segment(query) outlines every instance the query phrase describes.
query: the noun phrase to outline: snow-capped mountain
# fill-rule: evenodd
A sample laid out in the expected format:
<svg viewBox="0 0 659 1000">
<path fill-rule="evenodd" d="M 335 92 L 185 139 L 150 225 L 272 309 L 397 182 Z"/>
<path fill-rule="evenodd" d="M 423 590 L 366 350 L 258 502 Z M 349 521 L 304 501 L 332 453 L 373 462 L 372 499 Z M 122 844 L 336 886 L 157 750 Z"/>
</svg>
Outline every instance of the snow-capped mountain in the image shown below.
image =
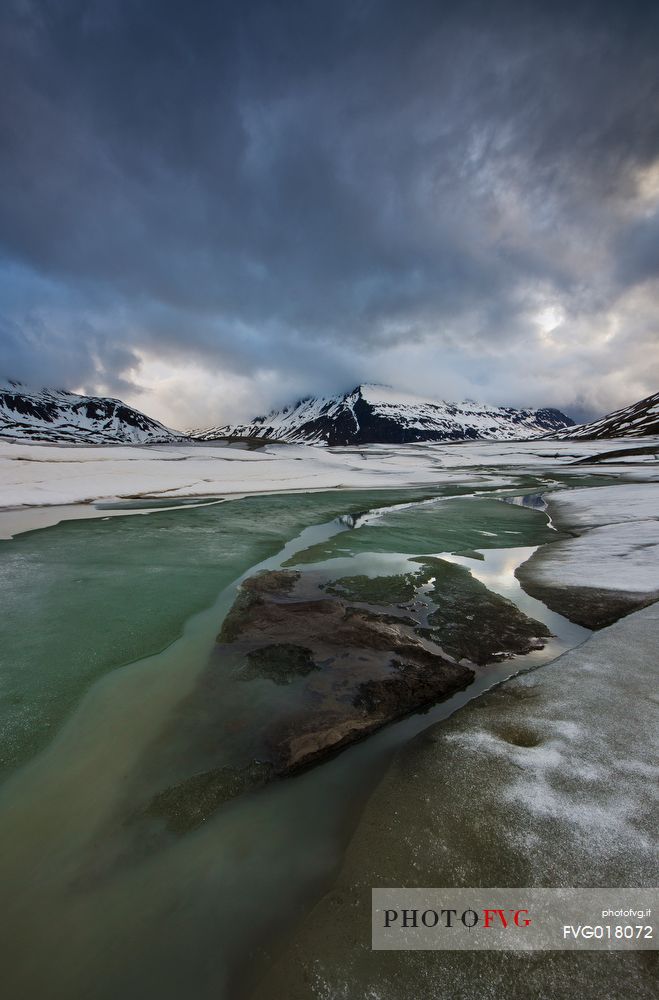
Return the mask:
<svg viewBox="0 0 659 1000">
<path fill-rule="evenodd" d="M 234 437 L 250 437 L 323 443 L 333 446 L 373 443 L 405 443 L 412 442 L 475 439 L 526 439 L 570 426 L 574 421 L 556 409 L 517 409 L 470 402 L 454 403 L 431 400 L 397 391 L 387 386 L 365 384 L 358 386 L 348 394 L 325 397 L 310 397 L 241 425 L 228 425 L 192 432 L 192 436 L 200 440 Z"/>
<path fill-rule="evenodd" d="M 89 443 L 163 443 L 187 438 L 182 433 L 172 430 L 119 400 L 101 397 L 82 396 L 63 390 L 29 388 L 21 383 L 11 380 L 0 383 L 0 437 L 58 442 Z"/>
<path fill-rule="evenodd" d="M 659 393 L 655 393 L 635 403 L 611 413 L 593 422 L 574 426 L 568 430 L 552 435 L 561 438 L 579 438 L 592 439 L 626 437 L 624 436 L 637 437 L 654 434 L 659 434 Z"/>
</svg>

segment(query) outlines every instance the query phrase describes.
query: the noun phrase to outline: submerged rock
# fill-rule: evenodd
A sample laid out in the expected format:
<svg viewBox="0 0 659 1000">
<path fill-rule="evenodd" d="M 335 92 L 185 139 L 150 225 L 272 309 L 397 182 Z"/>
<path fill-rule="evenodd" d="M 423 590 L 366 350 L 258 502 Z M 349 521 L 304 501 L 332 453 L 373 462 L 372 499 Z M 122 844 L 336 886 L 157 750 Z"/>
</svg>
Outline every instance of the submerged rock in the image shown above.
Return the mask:
<svg viewBox="0 0 659 1000">
<path fill-rule="evenodd" d="M 327 692 L 326 704 L 309 715 L 301 715 L 286 722 L 272 744 L 279 762 L 277 769 L 284 773 L 292 773 L 314 764 L 347 745 L 368 735 L 386 724 L 439 701 L 464 688 L 473 680 L 474 672 L 464 665 L 452 663 L 422 649 L 401 646 L 399 651 L 407 656 L 406 660 L 391 659 L 388 672 L 356 681 L 365 671 L 356 672 L 355 680 L 342 679 Z M 350 701 L 344 700 L 343 689 L 352 696 Z"/>
<path fill-rule="evenodd" d="M 534 648 L 548 632 L 544 625 L 526 618 L 514 605 L 489 591 L 465 570 L 439 559 L 420 559 L 421 568 L 408 574 L 374 578 L 356 576 L 328 582 L 313 572 L 264 571 L 244 581 L 218 636 L 217 658 L 190 699 L 188 724 L 203 762 L 197 774 L 158 794 L 147 813 L 164 818 L 171 829 L 179 831 L 197 826 L 223 802 L 274 779 L 302 771 L 397 719 L 432 705 L 469 686 L 475 675 L 475 666 Z M 227 718 L 226 690 L 217 671 L 230 669 L 238 680 L 261 685 L 274 684 L 280 691 L 261 686 L 247 700 L 239 698 L 240 714 Z M 226 765 L 225 748 L 231 752 L 232 766 Z"/>
<path fill-rule="evenodd" d="M 394 576 L 382 576 L 370 577 L 363 575 L 347 576 L 326 585 L 324 589 L 327 593 L 336 595 L 348 600 L 380 605 L 385 604 L 403 604 L 414 600 L 423 577 L 419 574 L 402 574 Z"/>
<path fill-rule="evenodd" d="M 247 654 L 247 662 L 240 675 L 243 679 L 248 680 L 258 677 L 266 678 L 278 684 L 287 684 L 293 682 L 296 678 L 304 676 L 319 668 L 312 658 L 312 654 L 309 648 L 289 643 L 277 643 L 258 648 Z"/>
<path fill-rule="evenodd" d="M 551 633 L 545 624 L 526 616 L 512 602 L 490 590 L 463 567 L 440 559 L 423 559 L 423 565 L 433 574 L 434 586 L 431 596 L 438 608 L 428 615 L 429 636 L 456 659 L 467 659 L 474 663 L 481 665 L 542 648 Z"/>
<path fill-rule="evenodd" d="M 298 600 L 293 592 L 301 574 L 278 571 L 261 573 L 246 581 L 218 638 L 232 638 L 224 649 L 245 655 L 251 676 L 269 676 L 278 683 L 289 683 L 295 676 L 303 686 L 303 697 L 297 708 L 273 720 L 263 738 L 277 774 L 301 769 L 395 719 L 441 699 L 466 686 L 473 679 L 474 671 L 446 656 L 433 643 L 415 633 L 415 620 L 353 607 L 337 596 Z"/>
<path fill-rule="evenodd" d="M 164 819 L 167 827 L 171 832 L 182 833 L 194 829 L 202 823 L 222 804 L 246 791 L 264 785 L 273 775 L 273 769 L 270 764 L 257 761 L 251 761 L 243 767 L 225 766 L 194 776 L 164 790 L 154 797 L 147 810 L 147 815 Z"/>
<path fill-rule="evenodd" d="M 268 571 L 248 578 L 242 582 L 235 601 L 224 621 L 220 632 L 217 638 L 219 642 L 230 642 L 238 637 L 245 617 L 253 606 L 263 603 L 263 595 L 271 593 L 279 593 L 284 595 L 292 590 L 300 576 L 299 573 L 288 571 Z"/>
</svg>

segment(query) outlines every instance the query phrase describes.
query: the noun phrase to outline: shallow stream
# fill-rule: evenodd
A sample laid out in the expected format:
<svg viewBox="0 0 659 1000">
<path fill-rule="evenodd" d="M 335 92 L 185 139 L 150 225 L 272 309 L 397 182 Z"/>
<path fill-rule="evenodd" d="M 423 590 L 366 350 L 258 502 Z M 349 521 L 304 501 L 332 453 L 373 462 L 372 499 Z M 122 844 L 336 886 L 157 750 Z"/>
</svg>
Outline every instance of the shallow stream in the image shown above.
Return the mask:
<svg viewBox="0 0 659 1000">
<path fill-rule="evenodd" d="M 0 958 L 7 995 L 16 998 L 189 998 L 221 1000 L 245 995 L 254 972 L 330 882 L 362 806 L 398 746 L 509 675 L 547 662 L 589 635 L 523 593 L 513 572 L 538 546 L 557 538 L 542 510 L 499 502 L 505 495 L 538 492 L 544 484 L 529 476 L 500 491 L 481 483 L 441 490 L 356 491 L 255 497 L 216 504 L 154 508 L 145 517 L 100 515 L 93 519 L 68 521 L 0 543 L 0 576 L 5 597 L 0 644 L 3 654 L 0 729 L 6 780 L 0 788 L 0 890 L 3 906 Z M 470 688 L 431 708 L 391 725 L 314 769 L 228 802 L 193 833 L 145 843 L 132 836 L 130 804 L 203 765 L 185 745 L 185 726 L 176 731 L 181 707 L 208 668 L 219 672 L 217 718 L 230 754 L 231 726 L 244 727 L 250 700 L 281 696 L 269 682 L 236 685 L 214 650 L 215 638 L 243 577 L 261 569 L 298 567 L 334 578 L 357 574 L 374 577 L 410 572 L 416 556 L 437 556 L 466 566 L 478 580 L 548 626 L 554 635 L 543 649 L 481 668 Z M 168 754 L 158 753 L 164 732 L 173 734 Z"/>
</svg>

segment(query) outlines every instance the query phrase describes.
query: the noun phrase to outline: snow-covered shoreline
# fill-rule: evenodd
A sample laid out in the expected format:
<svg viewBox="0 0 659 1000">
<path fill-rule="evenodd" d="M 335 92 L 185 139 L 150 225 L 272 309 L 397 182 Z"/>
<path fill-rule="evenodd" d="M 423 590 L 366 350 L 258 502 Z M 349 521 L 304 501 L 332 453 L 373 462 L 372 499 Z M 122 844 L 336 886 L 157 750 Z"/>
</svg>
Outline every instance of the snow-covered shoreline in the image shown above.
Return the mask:
<svg viewBox="0 0 659 1000">
<path fill-rule="evenodd" d="M 655 482 L 625 483 L 551 492 L 547 497 L 549 512 L 555 525 L 570 532 L 570 536 L 537 550 L 529 560 L 519 567 L 516 574 L 527 592 L 576 623 L 592 628 L 610 624 L 623 615 L 659 599 L 659 493 Z"/>
<path fill-rule="evenodd" d="M 509 471 L 568 469 L 574 462 L 593 457 L 602 451 L 602 442 L 533 440 L 520 442 L 463 442 L 452 444 L 371 445 L 358 448 L 331 449 L 304 445 L 267 446 L 253 451 L 228 445 L 80 446 L 0 442 L 0 508 L 90 503 L 101 500 L 145 498 L 195 498 L 281 491 L 350 488 L 382 488 L 456 482 L 470 478 L 492 481 L 504 467 Z M 659 476 L 657 459 L 631 465 L 597 467 L 603 474 L 642 478 Z M 607 450 L 627 447 L 627 440 L 606 441 Z M 659 444 L 659 438 L 647 438 L 647 444 Z"/>
</svg>

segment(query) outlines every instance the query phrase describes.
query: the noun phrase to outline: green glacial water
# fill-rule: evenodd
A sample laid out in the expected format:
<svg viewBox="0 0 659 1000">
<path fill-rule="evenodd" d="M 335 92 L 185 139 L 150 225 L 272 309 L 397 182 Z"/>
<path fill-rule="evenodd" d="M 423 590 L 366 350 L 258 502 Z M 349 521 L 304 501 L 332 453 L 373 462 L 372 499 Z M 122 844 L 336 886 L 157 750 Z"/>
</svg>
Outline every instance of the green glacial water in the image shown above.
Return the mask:
<svg viewBox="0 0 659 1000">
<path fill-rule="evenodd" d="M 397 746 L 513 672 L 546 662 L 588 635 L 521 592 L 513 571 L 538 546 L 557 538 L 541 512 L 489 498 L 487 480 L 475 476 L 461 489 L 332 492 L 255 497 L 181 509 L 156 508 L 149 514 L 68 521 L 0 543 L 3 612 L 0 627 L 0 742 L 5 779 L 0 789 L 0 896 L 4 908 L 0 960 L 7 997 L 17 1000 L 42 998 L 239 1000 L 287 933 L 329 883 L 362 806 Z M 168 784 L 231 756 L 232 744 L 271 712 L 288 690 L 265 680 L 239 684 L 215 650 L 215 636 L 235 597 L 237 580 L 259 568 L 297 567 L 330 580 L 405 575 L 419 570 L 414 556 L 442 556 L 469 568 L 476 578 L 549 626 L 555 636 L 544 650 L 482 668 L 471 687 L 438 706 L 395 723 L 312 770 L 228 802 L 192 833 L 145 836 L 132 823 L 136 807 Z M 213 678 L 202 739 L 181 707 L 210 673 Z M 546 484 L 534 476 L 511 481 L 510 492 L 537 492 Z"/>
<path fill-rule="evenodd" d="M 160 501 L 149 516 L 114 517 L 67 521 L 42 531 L 29 532 L 0 543 L 0 584 L 3 604 L 0 622 L 0 773 L 23 761 L 49 742 L 60 724 L 92 682 L 110 670 L 161 650 L 182 634 L 184 623 L 194 614 L 213 603 L 224 588 L 253 565 L 278 552 L 285 543 L 310 525 L 322 523 L 344 513 L 359 512 L 371 503 L 393 503 L 407 497 L 406 491 L 385 491 L 369 494 L 348 491 L 337 493 L 260 496 L 184 510 L 168 510 Z M 134 509 L 134 503 L 100 506 L 101 510 Z M 415 496 L 424 497 L 433 491 L 412 491 Z"/>
</svg>

